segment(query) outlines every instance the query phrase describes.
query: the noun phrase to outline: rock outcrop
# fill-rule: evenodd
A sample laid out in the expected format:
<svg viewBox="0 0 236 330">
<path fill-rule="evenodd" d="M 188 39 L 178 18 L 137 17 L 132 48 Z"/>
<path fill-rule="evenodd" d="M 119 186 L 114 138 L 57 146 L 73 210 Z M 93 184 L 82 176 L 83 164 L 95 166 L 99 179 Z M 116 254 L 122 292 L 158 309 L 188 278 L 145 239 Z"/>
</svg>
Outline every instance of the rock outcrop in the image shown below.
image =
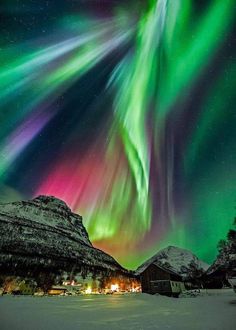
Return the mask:
<svg viewBox="0 0 236 330">
<path fill-rule="evenodd" d="M 25 272 L 27 271 L 31 272 L 41 269 L 49 269 L 55 271 L 78 271 L 84 268 L 90 270 L 98 271 L 96 270 L 126 273 L 126 270 L 121 267 L 111 256 L 93 247 L 89 239 L 88 234 L 82 222 L 82 217 L 72 212 L 71 210 L 63 201 L 51 196 L 40 196 L 32 200 L 16 202 L 4 204 L 0 204 L 0 269 Z"/>
</svg>

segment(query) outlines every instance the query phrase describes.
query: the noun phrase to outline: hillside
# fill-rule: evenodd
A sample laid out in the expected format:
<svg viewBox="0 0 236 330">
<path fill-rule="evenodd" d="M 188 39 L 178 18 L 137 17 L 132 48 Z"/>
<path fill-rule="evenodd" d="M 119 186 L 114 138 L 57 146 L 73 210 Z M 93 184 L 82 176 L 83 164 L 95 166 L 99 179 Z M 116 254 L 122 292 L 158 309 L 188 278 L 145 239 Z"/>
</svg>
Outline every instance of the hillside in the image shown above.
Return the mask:
<svg viewBox="0 0 236 330">
<path fill-rule="evenodd" d="M 16 202 L 4 204 L 0 204 L 0 269 L 17 272 L 18 270 L 29 271 L 40 269 L 52 269 L 56 271 L 62 270 L 66 271 L 77 270 L 84 268 L 95 271 L 100 270 L 126 272 L 111 256 L 93 247 L 89 239 L 88 234 L 82 222 L 82 217 L 72 212 L 68 206 L 63 201 L 51 196 L 40 196 L 32 200 Z"/>
</svg>

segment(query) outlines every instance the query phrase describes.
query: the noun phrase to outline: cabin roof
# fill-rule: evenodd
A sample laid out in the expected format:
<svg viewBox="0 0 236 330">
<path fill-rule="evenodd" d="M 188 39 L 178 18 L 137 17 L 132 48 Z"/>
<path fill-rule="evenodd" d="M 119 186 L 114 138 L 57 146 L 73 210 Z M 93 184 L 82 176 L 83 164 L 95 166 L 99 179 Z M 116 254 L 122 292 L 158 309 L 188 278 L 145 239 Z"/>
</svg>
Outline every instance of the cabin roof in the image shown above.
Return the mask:
<svg viewBox="0 0 236 330">
<path fill-rule="evenodd" d="M 167 267 L 166 267 L 163 265 L 161 265 L 157 262 L 152 262 L 152 263 L 148 265 L 144 268 L 140 274 L 141 274 L 145 271 L 152 265 L 154 265 L 164 271 L 168 273 L 179 277 L 182 278 L 182 276 L 176 272 Z"/>
<path fill-rule="evenodd" d="M 62 286 L 53 286 L 52 285 L 51 290 L 66 290 L 68 289 Z"/>
</svg>

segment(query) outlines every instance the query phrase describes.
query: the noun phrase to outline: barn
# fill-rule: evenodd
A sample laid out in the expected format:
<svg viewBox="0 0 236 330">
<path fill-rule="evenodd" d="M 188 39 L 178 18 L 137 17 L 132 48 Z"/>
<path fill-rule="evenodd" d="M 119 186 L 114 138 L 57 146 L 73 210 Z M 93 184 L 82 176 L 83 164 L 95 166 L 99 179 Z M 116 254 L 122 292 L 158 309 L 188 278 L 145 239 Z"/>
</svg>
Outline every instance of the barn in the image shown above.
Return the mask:
<svg viewBox="0 0 236 330">
<path fill-rule="evenodd" d="M 157 263 L 154 262 L 141 271 L 140 278 L 142 288 L 142 292 L 151 294 L 155 294 L 157 293 L 168 296 L 178 297 L 181 292 L 185 290 L 184 283 L 181 276 L 173 271 Z"/>
</svg>

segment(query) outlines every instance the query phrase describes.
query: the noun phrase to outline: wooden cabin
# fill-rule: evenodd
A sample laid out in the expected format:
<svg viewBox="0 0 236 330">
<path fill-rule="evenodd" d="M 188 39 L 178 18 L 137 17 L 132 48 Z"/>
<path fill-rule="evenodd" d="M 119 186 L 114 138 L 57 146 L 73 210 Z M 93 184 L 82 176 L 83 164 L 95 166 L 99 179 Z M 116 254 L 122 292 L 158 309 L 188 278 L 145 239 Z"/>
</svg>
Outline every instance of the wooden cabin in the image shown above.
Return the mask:
<svg viewBox="0 0 236 330">
<path fill-rule="evenodd" d="M 155 294 L 157 293 L 168 296 L 178 297 L 181 292 L 185 290 L 185 287 L 181 276 L 178 274 L 154 262 L 148 266 L 140 273 L 140 277 L 142 289 L 142 292 L 151 294 Z"/>
<path fill-rule="evenodd" d="M 65 295 L 66 291 L 67 293 L 67 288 L 66 288 L 62 286 L 52 286 L 52 288 L 48 290 L 48 295 Z"/>
</svg>

